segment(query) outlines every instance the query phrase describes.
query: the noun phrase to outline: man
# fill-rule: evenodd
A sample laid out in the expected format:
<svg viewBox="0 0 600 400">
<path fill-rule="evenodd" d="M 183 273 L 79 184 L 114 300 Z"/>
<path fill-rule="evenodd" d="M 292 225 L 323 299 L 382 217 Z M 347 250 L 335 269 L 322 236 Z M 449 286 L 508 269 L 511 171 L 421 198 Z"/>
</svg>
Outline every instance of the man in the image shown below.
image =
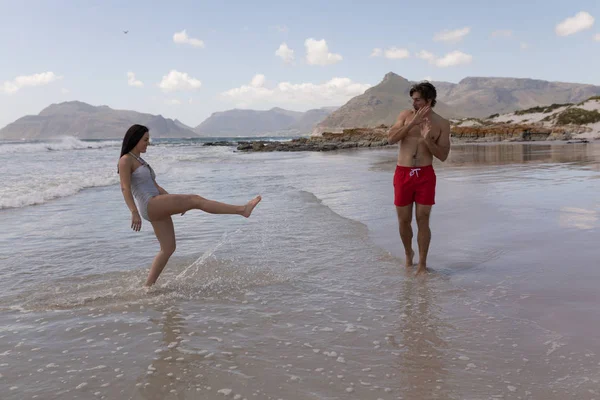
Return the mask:
<svg viewBox="0 0 600 400">
<path fill-rule="evenodd" d="M 419 250 L 419 259 L 417 275 L 427 272 L 427 257 L 431 236 L 429 221 L 432 207 L 435 201 L 436 176 L 432 164 L 434 156 L 443 162 L 447 159 L 450 149 L 450 122 L 437 114 L 432 110 L 436 103 L 436 89 L 430 82 L 423 82 L 413 86 L 410 91 L 414 109 L 402 111 L 388 133 L 388 140 L 390 144 L 399 143 L 398 159 L 393 181 L 394 187 L 394 203 L 396 207 L 399 224 L 400 235 L 405 250 L 407 267 L 413 266 L 414 252 L 412 246 L 413 231 L 412 226 L 413 203 L 416 203 L 416 218 L 418 229 L 417 241 Z"/>
</svg>

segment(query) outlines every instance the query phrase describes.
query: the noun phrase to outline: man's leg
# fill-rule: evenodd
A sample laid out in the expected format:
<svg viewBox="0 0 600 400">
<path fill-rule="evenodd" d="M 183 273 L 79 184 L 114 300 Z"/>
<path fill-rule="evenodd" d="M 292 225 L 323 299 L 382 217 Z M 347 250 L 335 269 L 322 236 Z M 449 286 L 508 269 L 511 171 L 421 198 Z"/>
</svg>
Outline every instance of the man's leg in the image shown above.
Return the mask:
<svg viewBox="0 0 600 400">
<path fill-rule="evenodd" d="M 406 260 L 406 267 L 409 267 L 413 265 L 413 261 L 414 253 L 412 246 L 413 233 L 411 224 L 412 220 L 413 205 L 412 203 L 408 205 L 400 207 L 396 207 L 399 225 L 400 236 L 405 250 Z"/>
<path fill-rule="evenodd" d="M 416 206 L 416 217 L 418 229 L 418 235 L 417 239 L 419 250 L 419 262 L 417 271 L 417 275 L 423 273 L 427 272 L 427 268 L 426 268 L 428 251 L 431 239 L 431 232 L 429 224 L 432 205 L 424 205 L 417 203 Z"/>
</svg>

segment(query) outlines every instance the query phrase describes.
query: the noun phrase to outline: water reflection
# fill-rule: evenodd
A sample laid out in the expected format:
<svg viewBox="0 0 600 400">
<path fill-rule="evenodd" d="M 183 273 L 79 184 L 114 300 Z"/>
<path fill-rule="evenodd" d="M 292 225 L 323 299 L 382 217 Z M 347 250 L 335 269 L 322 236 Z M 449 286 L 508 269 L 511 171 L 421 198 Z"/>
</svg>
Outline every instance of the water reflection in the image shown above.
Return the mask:
<svg viewBox="0 0 600 400">
<path fill-rule="evenodd" d="M 498 144 L 484 145 L 476 144 L 454 145 L 449 158 L 449 164 L 456 165 L 500 164 L 527 163 L 587 163 L 597 161 L 600 156 L 600 146 L 592 144 L 571 144 L 557 143 L 553 144 L 539 143 L 534 144 L 522 143 L 496 143 Z"/>
<path fill-rule="evenodd" d="M 444 394 L 449 392 L 447 381 L 448 370 L 445 365 L 447 343 L 442 337 L 441 331 L 447 328 L 440 317 L 441 309 L 436 302 L 435 277 L 420 279 L 407 276 L 404 280 L 402 290 L 398 297 L 400 307 L 398 311 L 400 319 L 400 334 L 389 338 L 390 343 L 398 348 L 400 353 L 397 373 L 400 377 L 401 390 L 405 399 L 428 399 L 447 398 Z"/>
<path fill-rule="evenodd" d="M 562 227 L 579 229 L 584 230 L 590 230 L 596 227 L 598 219 L 598 213 L 599 212 L 582 208 L 570 207 L 562 207 L 559 216 L 559 223 Z"/>
<path fill-rule="evenodd" d="M 433 164 L 441 167 L 456 166 L 495 165 L 518 164 L 569 163 L 579 167 L 583 166 L 596 171 L 600 171 L 600 144 L 595 143 L 585 144 L 568 144 L 562 143 L 517 143 L 465 144 L 453 144 L 448 160 L 442 166 L 436 158 Z M 379 162 L 374 165 L 374 170 L 389 171 L 397 161 L 395 151 L 389 151 Z"/>
<path fill-rule="evenodd" d="M 180 350 L 181 341 L 186 334 L 183 330 L 185 326 L 185 320 L 179 311 L 173 306 L 164 311 L 162 320 L 152 320 L 161 328 L 161 340 L 156 340 L 157 357 L 150 362 L 143 376 L 137 380 L 142 385 L 137 392 L 139 398 L 150 400 L 166 399 L 170 396 L 181 397 L 185 391 L 191 390 L 190 386 L 196 385 L 202 382 L 200 375 L 193 379 L 188 376 L 190 363 L 189 357 L 184 358 Z"/>
</svg>

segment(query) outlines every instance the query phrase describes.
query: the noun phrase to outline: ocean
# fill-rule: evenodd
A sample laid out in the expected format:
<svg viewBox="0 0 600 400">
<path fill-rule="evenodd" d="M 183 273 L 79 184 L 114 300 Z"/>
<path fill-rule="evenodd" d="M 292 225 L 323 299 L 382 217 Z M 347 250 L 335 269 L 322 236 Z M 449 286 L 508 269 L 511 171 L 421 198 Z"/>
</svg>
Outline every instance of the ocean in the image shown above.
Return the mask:
<svg viewBox="0 0 600 400">
<path fill-rule="evenodd" d="M 600 399 L 600 313 L 598 243 L 600 236 L 600 145 L 557 142 L 478 144 L 454 144 L 448 161 L 434 163 L 439 182 L 431 220 L 432 238 L 428 261 L 431 272 L 425 277 L 414 277 L 415 270 L 405 268 L 393 198 L 392 180 L 396 156 L 395 147 L 324 152 L 241 153 L 233 146 L 203 146 L 208 139 L 154 140 L 143 158 L 155 169 L 158 183 L 171 193 L 192 193 L 223 202 L 243 204 L 260 193 L 263 199 L 249 219 L 233 215 L 210 215 L 197 210 L 173 217 L 178 248 L 152 290 L 141 288 L 159 246 L 149 222 L 143 220 L 141 232 L 131 231 L 129 212 L 121 194 L 116 170 L 121 141 L 86 141 L 69 137 L 47 142 L 0 142 L 0 391 L 2 399 L 467 399 Z"/>
</svg>

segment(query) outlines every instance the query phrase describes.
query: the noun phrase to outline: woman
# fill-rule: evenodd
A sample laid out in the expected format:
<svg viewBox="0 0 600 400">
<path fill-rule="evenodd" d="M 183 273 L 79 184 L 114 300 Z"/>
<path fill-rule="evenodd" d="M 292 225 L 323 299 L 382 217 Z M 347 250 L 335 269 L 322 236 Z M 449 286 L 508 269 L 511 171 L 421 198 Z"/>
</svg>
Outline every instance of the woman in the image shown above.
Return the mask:
<svg viewBox="0 0 600 400">
<path fill-rule="evenodd" d="M 185 194 L 170 194 L 156 183 L 154 170 L 140 157 L 140 153 L 145 153 L 149 142 L 149 131 L 147 127 L 135 124 L 130 127 L 124 136 L 121 153 L 117 170 L 120 176 L 121 188 L 125 201 L 132 214 L 131 228 L 135 231 L 140 231 L 142 223 L 141 216 L 152 224 L 156 236 L 160 244 L 160 250 L 154 259 L 146 283 L 147 288 L 155 283 L 169 259 L 176 249 L 176 244 L 173 223 L 170 215 L 179 214 L 184 215 L 188 210 L 197 209 L 214 214 L 237 214 L 248 218 L 257 204 L 261 201 L 261 196 L 257 196 L 246 204 L 241 206 L 226 204 L 206 199 L 197 195 Z"/>
</svg>

